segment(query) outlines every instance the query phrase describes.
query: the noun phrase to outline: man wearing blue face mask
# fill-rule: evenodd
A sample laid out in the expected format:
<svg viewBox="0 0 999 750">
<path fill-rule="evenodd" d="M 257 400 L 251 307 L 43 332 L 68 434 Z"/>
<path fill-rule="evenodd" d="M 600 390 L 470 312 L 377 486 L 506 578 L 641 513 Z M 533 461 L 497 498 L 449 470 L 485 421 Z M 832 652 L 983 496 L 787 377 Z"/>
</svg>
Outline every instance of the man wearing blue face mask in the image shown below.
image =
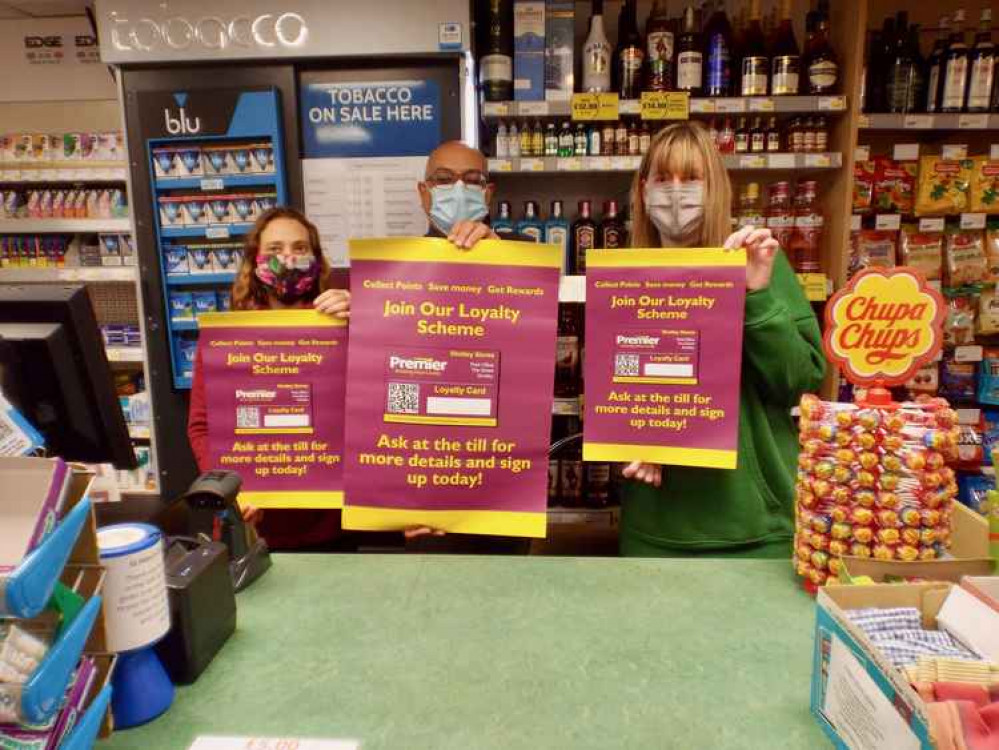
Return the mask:
<svg viewBox="0 0 999 750">
<path fill-rule="evenodd" d="M 483 239 L 501 239 L 485 221 L 488 217 L 490 203 L 494 188 L 488 176 L 486 158 L 478 151 L 459 141 L 447 141 L 433 151 L 428 158 L 424 181 L 417 183 L 421 201 L 430 223 L 428 236 L 446 238 L 458 247 L 467 250 Z M 533 241 L 527 237 L 505 235 L 504 239 Z"/>
</svg>

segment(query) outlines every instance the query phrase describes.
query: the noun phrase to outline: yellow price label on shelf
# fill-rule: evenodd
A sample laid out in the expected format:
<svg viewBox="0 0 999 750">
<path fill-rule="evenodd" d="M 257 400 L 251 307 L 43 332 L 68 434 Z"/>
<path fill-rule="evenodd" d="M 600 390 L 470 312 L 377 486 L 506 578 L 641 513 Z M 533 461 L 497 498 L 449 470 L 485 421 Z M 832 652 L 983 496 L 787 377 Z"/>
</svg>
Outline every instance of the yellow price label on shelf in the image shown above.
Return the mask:
<svg viewBox="0 0 999 750">
<path fill-rule="evenodd" d="M 642 120 L 684 120 L 689 119 L 689 92 L 643 92 L 640 101 L 640 112 Z"/>
<path fill-rule="evenodd" d="M 572 121 L 618 120 L 619 115 L 619 96 L 615 93 L 582 93 L 573 95 L 571 105 Z"/>
<path fill-rule="evenodd" d="M 810 301 L 826 301 L 828 294 L 828 284 L 826 275 L 819 273 L 802 273 L 797 275 L 799 282 L 803 288 L 807 299 Z"/>
</svg>

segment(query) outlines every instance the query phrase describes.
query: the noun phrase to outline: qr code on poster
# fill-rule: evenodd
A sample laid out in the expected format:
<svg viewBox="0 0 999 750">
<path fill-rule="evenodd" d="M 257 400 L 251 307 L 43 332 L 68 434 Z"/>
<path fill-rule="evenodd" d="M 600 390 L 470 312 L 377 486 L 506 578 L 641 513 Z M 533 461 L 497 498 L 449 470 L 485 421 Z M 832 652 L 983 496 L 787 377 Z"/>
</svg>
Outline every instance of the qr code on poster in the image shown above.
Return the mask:
<svg viewBox="0 0 999 750">
<path fill-rule="evenodd" d="M 617 354 L 615 357 L 615 364 L 614 375 L 621 377 L 634 377 L 639 375 L 640 367 L 640 357 L 636 354 Z"/>
<path fill-rule="evenodd" d="M 260 408 L 251 406 L 237 406 L 236 427 L 245 429 L 250 428 L 260 428 Z"/>
<path fill-rule="evenodd" d="M 419 384 L 389 382 L 388 386 L 387 401 L 387 414 L 419 414 L 419 397 L 420 393 Z"/>
</svg>

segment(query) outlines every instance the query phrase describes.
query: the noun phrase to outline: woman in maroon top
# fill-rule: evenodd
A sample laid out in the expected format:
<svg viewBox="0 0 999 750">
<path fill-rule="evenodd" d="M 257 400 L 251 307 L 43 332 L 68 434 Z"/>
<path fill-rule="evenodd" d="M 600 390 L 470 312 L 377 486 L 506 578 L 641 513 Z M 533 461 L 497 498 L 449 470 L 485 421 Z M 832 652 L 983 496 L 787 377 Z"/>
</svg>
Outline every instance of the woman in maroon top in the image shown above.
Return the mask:
<svg viewBox="0 0 999 750">
<path fill-rule="evenodd" d="M 246 238 L 243 260 L 232 287 L 232 310 L 260 310 L 314 307 L 321 312 L 343 318 L 349 317 L 350 294 L 347 290 L 331 288 L 331 272 L 322 252 L 317 229 L 306 217 L 292 208 L 276 207 L 262 215 Z M 342 539 L 339 510 L 261 510 L 246 506 L 244 516 L 257 525 L 258 531 L 272 549 L 338 548 Z M 199 347 L 194 368 L 188 422 L 188 437 L 200 471 L 212 470 L 208 446 L 208 430 L 204 383 L 201 377 L 201 351 Z"/>
</svg>

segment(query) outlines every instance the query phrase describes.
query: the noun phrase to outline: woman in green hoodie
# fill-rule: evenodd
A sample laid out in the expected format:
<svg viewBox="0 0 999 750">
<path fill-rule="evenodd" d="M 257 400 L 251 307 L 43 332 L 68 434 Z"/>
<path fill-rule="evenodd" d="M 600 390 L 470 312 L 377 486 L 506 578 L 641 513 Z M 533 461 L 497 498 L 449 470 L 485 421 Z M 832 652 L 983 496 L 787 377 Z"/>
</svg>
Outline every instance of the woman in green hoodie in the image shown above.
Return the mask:
<svg viewBox="0 0 999 750">
<path fill-rule="evenodd" d="M 804 392 L 818 389 L 826 369 L 818 323 L 787 260 L 767 228 L 745 227 L 731 235 L 731 185 L 722 160 L 707 131 L 699 124 L 685 122 L 669 126 L 657 134 L 634 179 L 631 192 L 632 242 L 633 247 L 744 247 L 747 252 L 747 280 L 740 394 L 738 466 L 735 470 L 665 467 L 633 461 L 623 472 L 631 481 L 625 486 L 621 525 L 621 554 L 628 556 L 684 556 L 697 554 L 790 559 L 793 530 L 793 487 L 798 441 L 790 411 Z"/>
</svg>

